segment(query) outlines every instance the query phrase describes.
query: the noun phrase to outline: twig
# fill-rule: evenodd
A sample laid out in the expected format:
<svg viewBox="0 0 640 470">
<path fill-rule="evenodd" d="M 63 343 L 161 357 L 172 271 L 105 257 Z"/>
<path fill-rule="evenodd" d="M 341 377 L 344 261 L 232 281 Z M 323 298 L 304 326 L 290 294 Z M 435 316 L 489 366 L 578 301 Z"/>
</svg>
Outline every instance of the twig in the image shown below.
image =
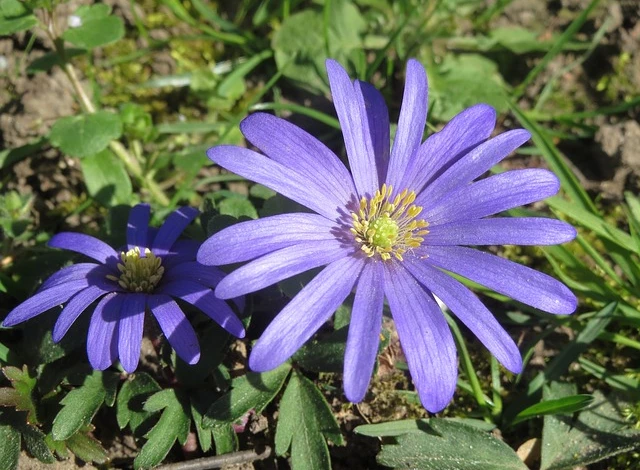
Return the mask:
<svg viewBox="0 0 640 470">
<path fill-rule="evenodd" d="M 225 466 L 252 462 L 258 460 L 263 460 L 267 458 L 271 455 L 272 451 L 271 447 L 265 446 L 262 452 L 258 453 L 254 450 L 243 451 L 208 457 L 182 462 L 164 465 L 155 468 L 158 470 L 205 470 L 217 468 L 221 468 Z"/>
</svg>

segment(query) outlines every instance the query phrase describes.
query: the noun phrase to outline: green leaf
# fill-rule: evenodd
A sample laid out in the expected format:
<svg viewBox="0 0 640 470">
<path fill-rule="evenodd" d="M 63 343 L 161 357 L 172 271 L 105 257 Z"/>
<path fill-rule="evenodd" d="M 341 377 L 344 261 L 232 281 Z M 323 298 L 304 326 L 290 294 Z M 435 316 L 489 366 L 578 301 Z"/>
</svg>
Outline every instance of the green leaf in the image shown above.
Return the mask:
<svg viewBox="0 0 640 470">
<path fill-rule="evenodd" d="M 238 218 L 245 216 L 254 219 L 258 218 L 257 211 L 251 202 L 247 198 L 239 196 L 232 196 L 234 197 L 229 197 L 219 202 L 218 207 L 221 215 L 226 215 Z"/>
<path fill-rule="evenodd" d="M 332 411 L 321 392 L 317 388 L 314 383 L 296 371 L 292 375 L 281 401 L 275 440 L 276 450 L 277 455 L 284 455 L 291 446 L 291 456 L 292 468 L 330 469 L 331 467 L 326 439 L 342 446 L 343 442 L 341 433 Z"/>
<path fill-rule="evenodd" d="M 54 463 L 55 459 L 46 442 L 46 436 L 36 427 L 26 423 L 26 413 L 8 409 L 0 409 L 0 425 L 6 425 L 17 431 L 20 435 L 25 448 L 28 452 L 39 460 L 44 463 Z M 6 467 L 0 466 L 1 469 Z M 0 449 L 3 447 L 0 444 Z"/>
<path fill-rule="evenodd" d="M 361 425 L 355 428 L 355 432 L 359 434 L 371 437 L 393 437 L 412 432 L 428 429 L 429 419 L 419 419 L 417 420 L 407 419 L 395 421 L 375 424 Z M 497 427 L 493 424 L 480 420 L 468 418 L 442 418 L 447 420 L 452 421 L 476 428 L 483 431 L 490 431 Z"/>
<path fill-rule="evenodd" d="M 526 466 L 509 446 L 489 433 L 481 431 L 476 428 L 455 422 L 450 420 L 433 418 L 428 420 L 428 429 L 411 432 L 398 436 L 394 444 L 383 444 L 382 449 L 377 458 L 379 464 L 399 469 L 419 468 L 423 470 L 528 470 Z"/>
<path fill-rule="evenodd" d="M 489 36 L 502 46 L 516 54 L 523 54 L 531 52 L 542 51 L 546 50 L 554 43 L 550 41 L 545 43 L 539 40 L 537 35 L 533 32 L 524 28 L 517 26 L 511 26 L 492 29 Z"/>
<path fill-rule="evenodd" d="M 496 63 L 478 54 L 462 54 L 457 56 L 453 55 L 446 55 L 441 64 L 430 77 L 430 100 L 433 96 L 433 104 L 430 110 L 430 116 L 437 120 L 448 121 L 464 109 L 480 102 L 486 103 L 492 106 L 499 112 L 506 110 L 508 105 L 504 89 L 505 85 L 497 67 Z"/>
<path fill-rule="evenodd" d="M 69 450 L 79 458 L 86 462 L 94 462 L 102 464 L 109 460 L 108 453 L 97 440 L 86 432 L 77 432 L 68 439 L 65 442 Z"/>
<path fill-rule="evenodd" d="M 568 416 L 545 416 L 542 438 L 541 470 L 568 470 L 580 466 L 585 466 L 640 447 L 640 431 L 630 428 L 618 412 L 628 405 L 614 395 L 607 397 L 597 390 L 594 394 L 594 404 L 579 414 L 576 420 Z M 572 384 L 561 384 L 552 382 L 545 390 L 545 399 L 552 400 L 575 394 L 577 388 Z"/>
<path fill-rule="evenodd" d="M 24 4 L 24 3 L 17 0 L 0 0 L 0 36 L 7 36 L 17 32 L 26 30 L 31 28 L 38 23 L 37 19 L 32 13 Z"/>
<path fill-rule="evenodd" d="M 2 424 L 0 427 L 0 442 L 3 442 L 0 446 L 0 468 L 10 470 L 18 469 L 18 461 L 20 453 L 20 433 L 11 426 Z"/>
<path fill-rule="evenodd" d="M 320 340 L 308 343 L 293 356 L 294 361 L 306 370 L 314 372 L 331 372 L 342 373 L 344 365 L 344 357 L 348 332 L 348 326 L 347 326 L 333 332 Z"/>
<path fill-rule="evenodd" d="M 0 406 L 10 406 L 19 411 L 27 411 L 27 423 L 36 424 L 38 423 L 36 408 L 33 398 L 33 391 L 36 385 L 36 378 L 32 375 L 25 364 L 22 369 L 10 366 L 5 367 L 3 370 L 4 375 L 11 381 L 12 388 L 0 388 Z"/>
<path fill-rule="evenodd" d="M 106 207 L 111 207 L 120 204 L 127 204 L 131 201 L 132 193 L 132 184 L 123 162 L 108 149 L 102 151 L 93 155 L 87 156 L 80 161 L 82 170 L 89 194 L 97 201 Z"/>
<path fill-rule="evenodd" d="M 138 429 L 153 413 L 143 410 L 143 404 L 150 395 L 161 390 L 160 386 L 157 383 L 151 376 L 144 372 L 139 372 L 129 376 L 128 380 L 123 384 L 117 397 L 116 408 L 116 416 L 119 427 L 122 429 L 129 425 L 134 435 Z"/>
<path fill-rule="evenodd" d="M 90 375 L 86 376 L 81 386 L 69 392 L 60 402 L 64 406 L 53 420 L 52 435 L 55 440 L 66 440 L 82 428 L 89 424 L 103 403 L 110 405 L 114 402 L 119 375 L 112 372 L 93 371 Z"/>
<path fill-rule="evenodd" d="M 77 27 L 68 29 L 63 33 L 62 37 L 69 42 L 79 47 L 90 49 L 112 43 L 121 39 L 124 35 L 124 23 L 122 19 L 116 16 L 110 14 L 110 7 L 104 4 L 97 4 L 89 6 L 81 6 L 75 11 L 75 16 L 79 17 L 81 21 L 81 25 Z"/>
<path fill-rule="evenodd" d="M 165 389 L 151 396 L 144 405 L 144 409 L 150 412 L 163 410 L 161 417 L 154 427 L 146 435 L 147 441 L 134 461 L 134 468 L 150 468 L 159 464 L 166 456 L 176 441 L 184 445 L 188 436 L 191 421 L 189 409 L 183 397 L 178 396 L 175 389 Z"/>
<path fill-rule="evenodd" d="M 214 402 L 207 412 L 203 420 L 203 427 L 224 426 L 241 418 L 252 409 L 258 414 L 270 403 L 281 388 L 292 367 L 288 362 L 271 371 L 263 373 L 250 372 L 243 376 L 232 380 L 231 390 Z"/>
<path fill-rule="evenodd" d="M 546 400 L 529 407 L 517 414 L 512 423 L 515 424 L 539 416 L 559 414 L 569 414 L 581 410 L 590 405 L 593 400 L 593 396 L 586 394 L 579 394 L 550 400 Z"/>
<path fill-rule="evenodd" d="M 50 141 L 53 146 L 60 148 L 63 152 L 75 157 L 84 157 L 98 153 L 105 149 L 111 141 L 119 138 L 122 134 L 122 124 L 119 115 L 106 111 L 99 111 L 93 114 L 87 114 L 75 116 L 69 116 L 58 120 L 52 127 L 50 135 Z"/>
</svg>

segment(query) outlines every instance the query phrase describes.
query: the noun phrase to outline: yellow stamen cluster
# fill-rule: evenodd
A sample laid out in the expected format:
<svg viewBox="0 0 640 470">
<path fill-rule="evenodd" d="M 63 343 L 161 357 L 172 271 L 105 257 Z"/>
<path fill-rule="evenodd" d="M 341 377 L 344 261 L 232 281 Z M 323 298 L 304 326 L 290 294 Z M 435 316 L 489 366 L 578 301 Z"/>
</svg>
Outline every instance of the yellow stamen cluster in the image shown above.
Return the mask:
<svg viewBox="0 0 640 470">
<path fill-rule="evenodd" d="M 161 259 L 157 257 L 147 248 L 144 251 L 144 256 L 141 256 L 141 251 L 138 246 L 128 251 L 121 253 L 121 262 L 116 266 L 120 272 L 120 276 L 108 275 L 107 278 L 117 282 L 122 287 L 132 292 L 143 292 L 148 293 L 152 292 L 161 279 L 165 269 L 161 265 Z"/>
<path fill-rule="evenodd" d="M 404 190 L 393 198 L 393 188 L 384 184 L 369 201 L 363 197 L 360 202 L 359 211 L 351 214 L 353 219 L 351 231 L 362 250 L 369 257 L 379 255 L 382 260 L 390 260 L 392 255 L 402 262 L 404 253 L 411 249 L 419 247 L 423 241 L 422 237 L 428 233 L 426 221 L 415 218 L 422 212 L 422 208 L 413 204 L 417 195 L 412 191 Z"/>
</svg>

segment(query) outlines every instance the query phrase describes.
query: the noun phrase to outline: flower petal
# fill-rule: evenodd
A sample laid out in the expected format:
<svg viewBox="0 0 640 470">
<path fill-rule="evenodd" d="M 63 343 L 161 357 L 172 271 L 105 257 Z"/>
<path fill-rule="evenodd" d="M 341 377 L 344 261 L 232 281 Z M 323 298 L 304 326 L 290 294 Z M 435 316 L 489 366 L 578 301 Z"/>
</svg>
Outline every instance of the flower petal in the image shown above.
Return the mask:
<svg viewBox="0 0 640 470">
<path fill-rule="evenodd" d="M 352 312 L 344 360 L 344 388 L 346 397 L 352 402 L 360 402 L 364 397 L 370 381 L 378 351 L 380 328 L 381 330 L 384 293 L 384 276 L 381 262 L 369 262 L 365 265 L 358 282 Z"/>
<path fill-rule="evenodd" d="M 59 342 L 82 312 L 86 310 L 92 303 L 102 296 L 110 292 L 110 291 L 98 286 L 90 286 L 74 295 L 63 309 L 58 318 L 53 329 L 52 338 L 55 343 Z"/>
<path fill-rule="evenodd" d="M 79 253 L 89 257 L 104 264 L 108 261 L 117 261 L 119 257 L 118 253 L 110 246 L 104 242 L 94 237 L 81 233 L 63 232 L 53 236 L 48 242 L 48 246 L 67 250 Z"/>
<path fill-rule="evenodd" d="M 548 170 L 540 169 L 525 169 L 504 172 L 464 186 L 455 191 L 451 192 L 430 207 L 426 207 L 421 216 L 431 224 L 442 224 L 455 221 L 477 219 L 547 198 L 557 193 L 560 187 L 560 183 L 555 175 Z"/>
<path fill-rule="evenodd" d="M 346 257 L 327 266 L 293 298 L 271 323 L 254 346 L 249 359 L 249 367 L 253 370 L 259 372 L 267 371 L 277 367 L 291 357 L 328 319 L 342 303 L 349 294 L 357 279 L 364 264 L 362 260 L 354 257 Z"/>
<path fill-rule="evenodd" d="M 325 217 L 316 214 L 295 213 L 271 216 L 260 219 L 237 223 L 220 231 L 212 236 L 202 244 L 197 256 L 198 262 L 207 265 L 222 265 L 250 260 L 282 248 L 304 241 L 315 241 L 335 239 L 335 235 L 331 233 L 336 224 Z"/>
<path fill-rule="evenodd" d="M 315 184 L 314 180 L 308 178 L 267 157 L 249 149 L 225 145 L 221 145 L 208 150 L 207 155 L 211 160 L 229 171 L 266 186 L 284 196 L 293 200 L 330 219 L 334 220 L 341 216 L 338 210 L 344 207 L 338 198 L 330 194 L 323 188 Z"/>
<path fill-rule="evenodd" d="M 84 278 L 57 285 L 41 291 L 24 301 L 12 310 L 3 321 L 3 327 L 9 327 L 30 319 L 50 309 L 60 305 L 68 300 L 77 293 L 89 286 L 89 281 Z"/>
<path fill-rule="evenodd" d="M 350 174 L 344 165 L 335 154 L 321 142 L 297 126 L 275 116 L 264 113 L 254 113 L 243 120 L 240 126 L 242 132 L 248 140 L 273 160 L 285 166 L 325 188 L 328 193 L 336 196 L 336 202 L 340 202 L 344 205 L 355 196 L 355 188 Z"/>
<path fill-rule="evenodd" d="M 356 88 L 346 72 L 338 62 L 328 58 L 326 65 L 334 106 L 341 125 L 344 140 L 351 171 L 356 188 L 360 196 L 372 196 L 378 188 L 378 178 L 374 151 L 364 104 L 364 99 L 360 86 Z"/>
<path fill-rule="evenodd" d="M 197 363 L 200 358 L 200 350 L 197 336 L 192 326 L 176 302 L 167 295 L 149 295 L 147 302 L 148 308 L 151 310 L 164 334 L 178 356 L 187 363 L 192 365 Z"/>
<path fill-rule="evenodd" d="M 90 273 L 104 266 L 94 263 L 78 263 L 73 265 L 65 267 L 53 274 L 42 283 L 38 290 L 40 292 L 47 289 L 67 282 L 86 278 Z"/>
<path fill-rule="evenodd" d="M 196 307 L 211 318 L 223 328 L 235 336 L 241 338 L 245 336 L 244 326 L 231 309 L 224 301 L 217 298 L 211 289 L 192 281 L 186 280 L 179 280 L 165 284 L 157 289 L 159 294 L 164 294 L 179 298 Z"/>
<path fill-rule="evenodd" d="M 385 263 L 385 292 L 398 333 L 401 345 L 406 358 L 413 381 L 421 401 L 427 410 L 434 413 L 443 410 L 451 400 L 455 391 L 457 380 L 457 359 L 455 346 L 452 335 L 444 317 L 432 295 L 426 292 L 408 272 L 399 263 Z"/>
<path fill-rule="evenodd" d="M 428 258 L 428 262 L 442 268 L 460 275 L 502 294 L 521 302 L 547 312 L 557 314 L 569 314 L 575 311 L 577 304 L 577 299 L 565 285 L 545 274 L 494 255 L 469 248 L 452 246 L 428 246 L 421 250 Z"/>
<path fill-rule="evenodd" d="M 188 261 L 192 261 L 196 259 L 196 255 L 201 244 L 199 241 L 186 239 L 178 239 L 173 245 L 169 253 L 162 256 L 162 264 L 165 268 L 165 271 L 167 271 L 176 265 Z"/>
<path fill-rule="evenodd" d="M 147 204 L 138 204 L 131 209 L 129 215 L 126 237 L 127 237 L 128 250 L 138 247 L 142 249 L 148 248 L 147 241 L 147 235 L 149 226 L 150 214 L 150 206 Z"/>
<path fill-rule="evenodd" d="M 365 134 L 370 136 L 372 150 L 374 154 L 375 158 L 378 175 L 378 181 L 385 181 L 387 169 L 389 164 L 390 142 L 390 127 L 388 110 L 384 99 L 379 91 L 375 87 L 368 83 L 362 81 L 356 80 L 354 84 L 355 88 L 359 90 L 359 94 L 362 98 L 361 107 L 366 118 L 367 127 L 365 129 Z"/>
<path fill-rule="evenodd" d="M 132 373 L 136 370 L 140 357 L 141 347 L 144 325 L 145 310 L 147 294 L 135 293 L 123 295 L 123 299 L 120 316 L 118 339 L 118 350 L 121 364 L 127 373 Z"/>
<path fill-rule="evenodd" d="M 184 279 L 193 281 L 210 288 L 215 288 L 218 284 L 225 276 L 226 274 L 217 268 L 205 266 L 195 261 L 192 261 L 179 264 L 164 273 L 162 282 L 165 282 Z"/>
<path fill-rule="evenodd" d="M 451 310 L 477 337 L 498 360 L 502 364 L 513 373 L 520 373 L 522 369 L 522 359 L 518 348 L 512 339 L 478 298 L 467 288 L 455 279 L 439 270 L 430 266 L 423 260 L 407 256 L 405 265 L 411 274 L 428 289 L 440 298 Z"/>
<path fill-rule="evenodd" d="M 87 336 L 87 350 L 89 361 L 93 368 L 99 370 L 107 369 L 114 362 L 117 357 L 118 351 L 118 328 L 119 314 L 124 297 L 123 295 L 116 293 L 111 293 L 103 297 L 97 305 L 91 318 Z"/>
<path fill-rule="evenodd" d="M 339 240 L 321 240 L 323 241 L 304 242 L 275 251 L 253 261 L 239 268 L 228 275 L 220 282 L 215 290 L 216 296 L 223 299 L 227 299 L 254 292 L 305 271 L 328 264 L 348 255 L 348 251 Z"/>
<path fill-rule="evenodd" d="M 428 86 L 426 73 L 424 68 L 416 59 L 410 59 L 407 64 L 405 85 L 398 125 L 392 149 L 387 178 L 387 185 L 391 185 L 399 192 L 407 187 L 407 170 L 414 154 L 420 145 L 425 128 L 428 106 Z"/>
<path fill-rule="evenodd" d="M 155 255 L 160 256 L 169 253 L 173 245 L 178 239 L 187 226 L 198 216 L 199 210 L 189 207 L 182 207 L 170 214 L 160 228 L 152 244 L 152 250 Z"/>
<path fill-rule="evenodd" d="M 489 138 L 495 126 L 496 112 L 491 106 L 484 104 L 478 104 L 463 111 L 457 115 L 439 131 L 429 136 L 417 151 L 409 167 L 407 181 L 403 188 L 413 189 L 417 193 L 421 192 L 422 188 L 441 175 L 452 164 L 471 151 L 475 147 Z"/>
<path fill-rule="evenodd" d="M 520 218 L 494 218 L 475 220 L 460 220 L 442 225 L 430 226 L 428 234 L 425 238 L 429 245 L 503 245 L 507 244 L 518 245 L 551 245 L 564 243 L 573 240 L 576 235 L 576 230 L 568 223 L 555 219 L 532 217 L 524 217 Z"/>
<path fill-rule="evenodd" d="M 530 138 L 529 131 L 519 129 L 503 133 L 479 145 L 454 163 L 419 194 L 416 200 L 416 205 L 422 206 L 429 205 L 451 191 L 455 190 L 466 185 L 480 176 L 506 157 Z"/>
</svg>

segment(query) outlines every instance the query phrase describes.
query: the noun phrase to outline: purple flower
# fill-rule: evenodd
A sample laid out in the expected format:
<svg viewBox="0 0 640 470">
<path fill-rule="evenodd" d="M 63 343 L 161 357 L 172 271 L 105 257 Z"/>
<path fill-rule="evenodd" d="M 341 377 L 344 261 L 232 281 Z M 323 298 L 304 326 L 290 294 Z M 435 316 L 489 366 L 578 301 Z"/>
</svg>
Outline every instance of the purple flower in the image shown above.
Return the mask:
<svg viewBox="0 0 640 470">
<path fill-rule="evenodd" d="M 576 310 L 576 298 L 563 284 L 542 273 L 491 254 L 460 245 L 546 245 L 562 243 L 575 238 L 575 229 L 561 221 L 545 218 L 509 218 L 489 216 L 551 196 L 559 190 L 559 182 L 551 172 L 541 169 L 513 170 L 474 181 L 530 138 L 527 130 L 512 130 L 490 139 L 495 123 L 495 110 L 481 103 L 464 111 L 421 144 L 427 109 L 427 78 L 421 63 L 410 59 L 399 122 L 391 152 L 388 111 L 379 92 L 366 82 L 352 81 L 338 62 L 327 60 L 327 69 L 335 107 L 342 127 L 351 174 L 333 152 L 303 130 L 277 117 L 261 113 L 251 115 L 240 124 L 244 136 L 267 156 L 241 147 L 219 146 L 208 150 L 209 158 L 226 169 L 270 188 L 316 212 L 278 215 L 229 227 L 202 243 L 197 259 L 206 266 L 251 261 L 222 280 L 214 292 L 223 300 L 257 290 L 315 267 L 327 266 L 294 297 L 267 328 L 252 350 L 248 365 L 257 372 L 272 369 L 288 359 L 324 323 L 355 288 L 355 295 L 344 363 L 344 387 L 347 398 L 356 403 L 364 398 L 377 353 L 384 298 L 388 302 L 416 389 L 424 406 L 433 413 L 444 408 L 453 396 L 457 375 L 457 357 L 452 335 L 434 297 L 439 297 L 507 369 L 517 374 L 523 366 L 518 347 L 477 297 L 447 272 L 453 272 L 521 302 L 550 313 L 568 314 Z"/>
<path fill-rule="evenodd" d="M 96 369 L 105 370 L 119 357 L 125 371 L 133 372 L 138 365 L 146 310 L 151 312 L 177 354 L 189 364 L 197 363 L 201 355 L 195 331 L 176 302 L 171 297 L 180 299 L 198 308 L 232 334 L 239 337 L 244 337 L 244 327 L 227 303 L 215 297 L 213 289 L 225 275 L 220 271 L 203 266 L 195 260 L 200 242 L 177 239 L 199 212 L 195 209 L 184 207 L 173 212 L 159 229 L 149 227 L 150 207 L 141 203 L 131 209 L 127 227 L 127 248 L 120 254 L 99 239 L 81 233 L 59 233 L 49 241 L 49 246 L 74 251 L 93 259 L 98 263 L 79 263 L 62 269 L 47 279 L 36 294 L 13 309 L 3 322 L 3 326 L 11 326 L 25 321 L 66 302 L 53 330 L 53 341 L 59 342 L 80 314 L 98 300 L 91 319 L 87 339 L 87 351 L 90 363 Z"/>
</svg>

